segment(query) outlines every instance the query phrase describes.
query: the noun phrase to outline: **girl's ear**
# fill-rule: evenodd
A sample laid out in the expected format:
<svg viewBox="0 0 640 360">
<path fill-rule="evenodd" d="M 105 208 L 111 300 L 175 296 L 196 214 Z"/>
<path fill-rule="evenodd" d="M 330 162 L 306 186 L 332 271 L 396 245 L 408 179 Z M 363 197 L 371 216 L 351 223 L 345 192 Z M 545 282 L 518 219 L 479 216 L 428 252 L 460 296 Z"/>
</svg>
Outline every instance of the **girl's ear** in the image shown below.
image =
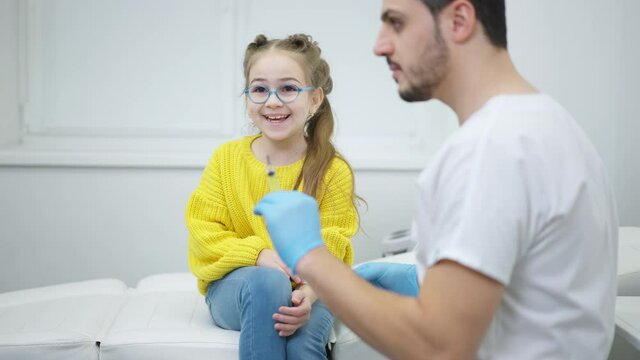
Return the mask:
<svg viewBox="0 0 640 360">
<path fill-rule="evenodd" d="M 315 113 L 318 109 L 322 103 L 324 99 L 324 92 L 322 88 L 317 88 L 311 92 L 311 112 L 315 114 Z"/>
</svg>

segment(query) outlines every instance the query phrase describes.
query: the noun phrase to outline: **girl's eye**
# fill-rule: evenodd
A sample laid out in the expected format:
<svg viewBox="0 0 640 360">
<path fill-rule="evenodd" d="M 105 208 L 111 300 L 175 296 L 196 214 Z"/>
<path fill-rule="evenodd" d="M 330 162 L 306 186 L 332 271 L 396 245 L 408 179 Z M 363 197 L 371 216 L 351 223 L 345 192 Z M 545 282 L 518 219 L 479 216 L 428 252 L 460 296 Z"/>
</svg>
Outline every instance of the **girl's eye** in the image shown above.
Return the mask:
<svg viewBox="0 0 640 360">
<path fill-rule="evenodd" d="M 298 87 L 294 85 L 282 85 L 280 89 L 281 92 L 286 93 L 296 92 L 298 91 Z"/>
<path fill-rule="evenodd" d="M 255 86 L 251 88 L 251 92 L 254 93 L 261 93 L 268 92 L 267 88 L 263 86 Z"/>
</svg>

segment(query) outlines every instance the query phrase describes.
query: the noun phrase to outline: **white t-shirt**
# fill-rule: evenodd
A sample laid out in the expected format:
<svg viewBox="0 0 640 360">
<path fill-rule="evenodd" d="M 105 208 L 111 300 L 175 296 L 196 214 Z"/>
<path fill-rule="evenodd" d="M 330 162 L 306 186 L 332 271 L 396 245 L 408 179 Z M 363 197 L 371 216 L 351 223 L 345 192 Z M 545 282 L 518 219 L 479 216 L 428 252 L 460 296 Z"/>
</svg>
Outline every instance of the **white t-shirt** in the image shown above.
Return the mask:
<svg viewBox="0 0 640 360">
<path fill-rule="evenodd" d="M 425 269 L 444 259 L 452 260 L 498 281 L 505 286 L 504 295 L 478 352 L 478 359 L 526 360 L 531 359 L 606 359 L 613 339 L 616 286 L 617 240 L 618 221 L 614 199 L 604 166 L 594 147 L 570 115 L 551 98 L 543 94 L 507 95 L 494 97 L 475 113 L 449 138 L 419 179 L 420 199 L 415 224 L 420 282 Z"/>
</svg>

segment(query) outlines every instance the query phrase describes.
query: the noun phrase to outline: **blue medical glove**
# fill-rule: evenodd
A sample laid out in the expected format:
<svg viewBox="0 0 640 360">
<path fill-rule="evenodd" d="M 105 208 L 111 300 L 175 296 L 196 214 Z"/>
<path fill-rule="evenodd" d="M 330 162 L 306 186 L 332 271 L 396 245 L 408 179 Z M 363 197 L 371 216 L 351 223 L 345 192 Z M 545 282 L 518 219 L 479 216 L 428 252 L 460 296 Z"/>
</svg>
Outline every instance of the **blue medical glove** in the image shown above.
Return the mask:
<svg viewBox="0 0 640 360">
<path fill-rule="evenodd" d="M 320 225 L 318 205 L 315 199 L 303 193 L 295 191 L 278 191 L 269 193 L 261 199 L 254 209 L 254 213 L 264 217 L 272 242 L 281 258 L 295 274 L 295 267 L 300 259 L 311 250 L 324 244 L 320 230 Z"/>
<path fill-rule="evenodd" d="M 415 297 L 418 293 L 417 274 L 415 265 L 395 263 L 373 262 L 363 264 L 354 269 L 359 276 L 376 286 L 402 295 L 411 296 Z"/>
</svg>

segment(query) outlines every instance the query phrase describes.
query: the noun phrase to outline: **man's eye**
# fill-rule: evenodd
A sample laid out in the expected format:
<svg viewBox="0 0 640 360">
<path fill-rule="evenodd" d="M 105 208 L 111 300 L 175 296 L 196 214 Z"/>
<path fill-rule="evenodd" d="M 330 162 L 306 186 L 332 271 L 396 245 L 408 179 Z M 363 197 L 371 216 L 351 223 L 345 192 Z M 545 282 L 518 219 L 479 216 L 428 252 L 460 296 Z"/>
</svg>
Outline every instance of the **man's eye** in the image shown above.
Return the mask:
<svg viewBox="0 0 640 360">
<path fill-rule="evenodd" d="M 298 91 L 298 87 L 294 85 L 283 85 L 280 89 L 281 92 L 285 93 L 296 92 Z"/>
<path fill-rule="evenodd" d="M 252 93 L 261 93 L 268 92 L 267 88 L 262 86 L 254 86 L 251 90 Z"/>
<path fill-rule="evenodd" d="M 402 23 L 400 20 L 392 18 L 389 18 L 389 24 L 395 29 L 400 29 L 402 25 Z"/>
</svg>

